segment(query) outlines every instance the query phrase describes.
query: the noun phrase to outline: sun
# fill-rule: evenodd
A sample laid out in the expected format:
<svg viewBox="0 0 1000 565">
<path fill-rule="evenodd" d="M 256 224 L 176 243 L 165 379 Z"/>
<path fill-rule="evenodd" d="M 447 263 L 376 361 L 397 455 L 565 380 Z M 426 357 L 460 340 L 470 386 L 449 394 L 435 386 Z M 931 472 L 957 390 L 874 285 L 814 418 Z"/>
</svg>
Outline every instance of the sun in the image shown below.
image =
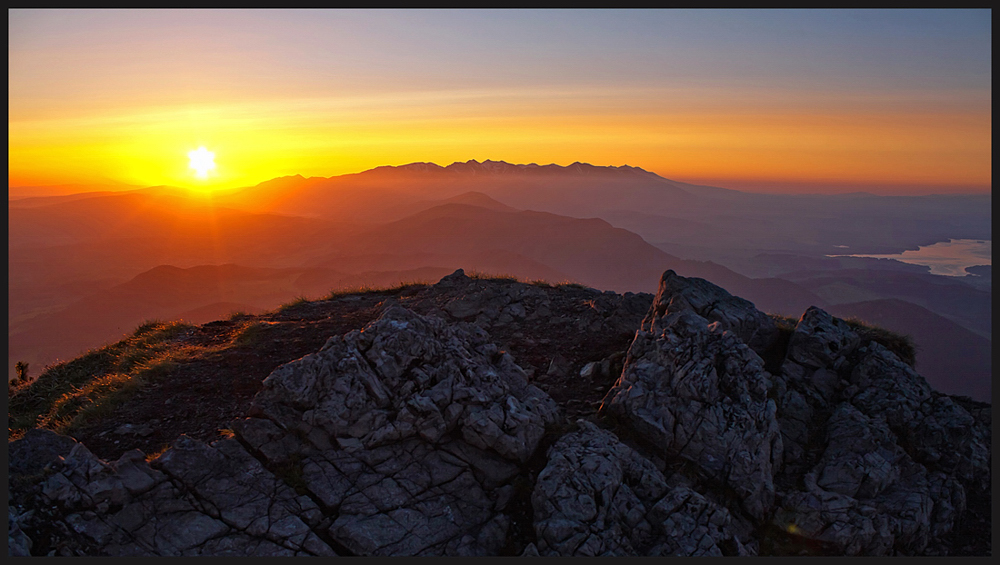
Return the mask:
<svg viewBox="0 0 1000 565">
<path fill-rule="evenodd" d="M 203 145 L 196 150 L 191 151 L 187 154 L 190 160 L 189 168 L 196 170 L 196 177 L 202 179 L 207 179 L 209 171 L 215 169 L 216 165 L 214 161 L 215 154 L 207 150 Z"/>
</svg>

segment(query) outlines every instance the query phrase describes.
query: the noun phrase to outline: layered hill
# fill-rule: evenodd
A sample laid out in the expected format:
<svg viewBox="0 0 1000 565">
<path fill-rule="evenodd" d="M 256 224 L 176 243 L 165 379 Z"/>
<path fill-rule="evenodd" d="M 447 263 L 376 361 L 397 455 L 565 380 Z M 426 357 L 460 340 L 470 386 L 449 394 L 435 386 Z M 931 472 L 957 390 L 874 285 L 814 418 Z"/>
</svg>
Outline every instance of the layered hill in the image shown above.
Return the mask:
<svg viewBox="0 0 1000 565">
<path fill-rule="evenodd" d="M 706 277 L 738 290 L 774 312 L 791 313 L 822 300 L 780 279 L 750 279 L 710 262 L 685 261 L 649 245 L 639 236 L 598 219 L 582 219 L 510 208 L 480 193 L 465 193 L 444 201 L 417 203 L 415 213 L 396 221 L 368 227 L 341 225 L 319 219 L 251 213 L 187 202 L 176 196 L 156 192 L 82 198 L 29 209 L 11 208 L 12 230 L 22 230 L 10 242 L 10 367 L 20 360 L 38 368 L 117 338 L 146 320 L 184 318 L 200 323 L 200 312 L 225 315 L 226 303 L 247 311 L 272 308 L 301 296 L 318 297 L 336 289 L 420 280 L 433 280 L 463 265 L 482 272 L 511 274 L 529 280 L 567 281 L 620 291 L 650 291 L 657 272 L 669 267 L 688 275 Z"/>
<path fill-rule="evenodd" d="M 748 298 L 768 313 L 796 316 L 807 307 L 901 299 L 929 310 L 989 339 L 990 286 L 978 277 L 952 281 L 897 262 L 826 256 L 829 252 L 898 250 L 944 237 L 980 236 L 990 222 L 988 197 L 893 198 L 858 195 L 827 197 L 788 197 L 750 194 L 674 181 L 634 167 L 599 167 L 578 163 L 566 167 L 468 161 L 447 166 L 419 163 L 330 178 L 287 177 L 202 198 L 172 187 L 29 198 L 9 201 L 9 377 L 16 361 L 26 362 L 37 370 L 59 358 L 66 359 L 153 318 L 203 320 L 205 316 L 225 317 L 227 309 L 255 311 L 353 286 L 436 279 L 457 268 L 556 282 L 567 281 L 619 292 L 652 291 L 656 275 L 666 269 L 710 280 Z M 230 286 L 204 286 L 205 293 L 185 294 L 185 287 L 200 284 L 191 268 L 231 264 L 247 269 L 291 269 L 297 281 L 246 279 L 244 288 L 258 287 L 252 301 Z M 129 292 L 132 279 L 169 267 L 180 269 L 176 278 L 151 278 L 141 292 Z M 924 347 L 924 362 L 935 367 L 947 367 L 951 351 L 937 347 Z M 951 381 L 979 381 L 991 368 L 981 363 Z M 902 329 L 907 316 L 896 308 L 897 321 L 883 323 Z M 986 390 L 977 383 L 968 390 Z"/>
<path fill-rule="evenodd" d="M 991 238 L 991 195 L 920 196 L 913 197 L 861 194 L 800 196 L 746 193 L 722 188 L 694 185 L 668 179 L 635 167 L 596 167 L 582 162 L 564 167 L 553 165 L 520 165 L 491 161 L 470 161 L 442 167 L 432 163 L 417 163 L 395 167 L 381 167 L 360 173 L 327 178 L 282 177 L 226 196 L 225 205 L 244 209 L 360 221 L 383 222 L 404 218 L 410 205 L 421 200 L 449 198 L 470 191 L 479 191 L 509 206 L 581 218 L 599 217 L 638 234 L 651 243 L 691 259 L 719 260 L 736 249 L 742 250 L 745 256 L 782 250 L 816 254 L 841 253 L 892 253 L 954 238 Z"/>
</svg>

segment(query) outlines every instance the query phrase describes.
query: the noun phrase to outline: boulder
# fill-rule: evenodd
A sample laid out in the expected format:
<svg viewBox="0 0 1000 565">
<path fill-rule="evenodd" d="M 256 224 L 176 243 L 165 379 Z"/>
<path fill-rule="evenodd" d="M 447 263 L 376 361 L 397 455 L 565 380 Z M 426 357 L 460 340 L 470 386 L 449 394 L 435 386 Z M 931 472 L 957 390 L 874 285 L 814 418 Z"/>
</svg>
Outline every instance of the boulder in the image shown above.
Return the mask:
<svg viewBox="0 0 1000 565">
<path fill-rule="evenodd" d="M 841 401 L 841 392 L 848 384 L 844 377 L 850 372 L 860 338 L 845 322 L 816 307 L 810 307 L 800 318 L 788 342 L 787 352 L 779 373 L 772 378 L 775 385 L 773 396 L 776 400 L 784 450 L 784 464 L 791 470 L 805 472 L 815 461 L 810 459 L 808 446 L 822 423 L 816 420 L 826 416 Z"/>
<path fill-rule="evenodd" d="M 850 356 L 860 344 L 860 338 L 843 320 L 835 318 L 820 308 L 811 305 L 800 318 L 789 341 L 785 364 L 792 363 L 805 369 L 794 376 L 803 378 L 820 369 L 841 370 L 848 362 Z"/>
<path fill-rule="evenodd" d="M 962 407 L 947 397 L 933 392 L 924 379 L 889 350 L 874 341 L 863 345 L 845 323 L 813 307 L 804 314 L 790 341 L 788 353 L 776 390 L 779 401 L 778 416 L 785 446 L 799 461 L 784 468 L 794 476 L 805 465 L 811 465 L 803 446 L 822 432 L 822 454 L 802 479 L 806 490 L 782 492 L 772 524 L 824 551 L 840 555 L 918 555 L 952 529 L 965 508 L 965 484 L 981 488 L 989 478 L 987 431 Z M 825 374 L 824 382 L 817 382 L 816 373 Z"/>
<path fill-rule="evenodd" d="M 417 436 L 433 444 L 454 432 L 469 443 L 515 461 L 525 461 L 532 454 L 548 423 L 556 421 L 557 405 L 544 392 L 527 382 L 523 372 L 509 355 L 498 350 L 482 329 L 470 324 L 450 325 L 438 319 L 419 315 L 399 307 L 392 307 L 365 329 L 330 339 L 319 352 L 277 368 L 263 383 L 263 390 L 254 398 L 251 414 L 266 417 L 283 430 L 297 430 L 320 450 L 344 440 L 356 440 L 367 449 Z"/>
</svg>

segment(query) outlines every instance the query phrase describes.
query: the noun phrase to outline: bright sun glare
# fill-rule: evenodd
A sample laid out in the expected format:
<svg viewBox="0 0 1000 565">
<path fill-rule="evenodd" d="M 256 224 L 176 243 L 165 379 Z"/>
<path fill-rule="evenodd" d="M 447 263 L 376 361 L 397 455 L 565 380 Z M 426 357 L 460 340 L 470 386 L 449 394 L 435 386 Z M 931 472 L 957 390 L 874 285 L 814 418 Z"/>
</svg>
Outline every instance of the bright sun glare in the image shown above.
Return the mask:
<svg viewBox="0 0 1000 565">
<path fill-rule="evenodd" d="M 195 170 L 197 178 L 204 179 L 208 177 L 208 171 L 215 169 L 216 165 L 214 161 L 215 154 L 202 146 L 195 150 L 189 152 L 188 155 L 190 162 L 189 167 Z"/>
</svg>

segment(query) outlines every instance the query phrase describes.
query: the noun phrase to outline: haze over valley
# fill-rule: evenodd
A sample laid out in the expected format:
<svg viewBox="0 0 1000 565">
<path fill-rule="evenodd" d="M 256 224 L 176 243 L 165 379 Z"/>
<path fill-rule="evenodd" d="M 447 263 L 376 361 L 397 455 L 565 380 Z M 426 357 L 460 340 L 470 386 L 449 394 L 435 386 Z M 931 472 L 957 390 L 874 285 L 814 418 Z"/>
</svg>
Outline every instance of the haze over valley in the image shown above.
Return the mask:
<svg viewBox="0 0 1000 565">
<path fill-rule="evenodd" d="M 36 370 L 119 338 L 147 319 L 180 319 L 201 324 L 237 312 L 258 313 L 302 297 L 317 299 L 337 290 L 412 281 L 434 281 L 458 268 L 553 283 L 570 282 L 617 292 L 655 292 L 659 274 L 667 269 L 712 281 L 770 313 L 796 317 L 811 305 L 881 325 L 916 338 L 918 368 L 935 388 L 988 400 L 990 388 L 991 290 L 988 266 L 964 277 L 933 275 L 927 267 L 887 259 L 835 256 L 856 253 L 896 253 L 952 238 L 990 239 L 991 219 L 990 195 L 913 196 L 756 194 L 676 182 L 634 167 L 527 165 L 472 160 L 444 166 L 422 162 L 331 177 L 282 177 L 250 187 L 203 196 L 166 186 L 9 200 L 9 367 L 23 360 Z"/>
</svg>

